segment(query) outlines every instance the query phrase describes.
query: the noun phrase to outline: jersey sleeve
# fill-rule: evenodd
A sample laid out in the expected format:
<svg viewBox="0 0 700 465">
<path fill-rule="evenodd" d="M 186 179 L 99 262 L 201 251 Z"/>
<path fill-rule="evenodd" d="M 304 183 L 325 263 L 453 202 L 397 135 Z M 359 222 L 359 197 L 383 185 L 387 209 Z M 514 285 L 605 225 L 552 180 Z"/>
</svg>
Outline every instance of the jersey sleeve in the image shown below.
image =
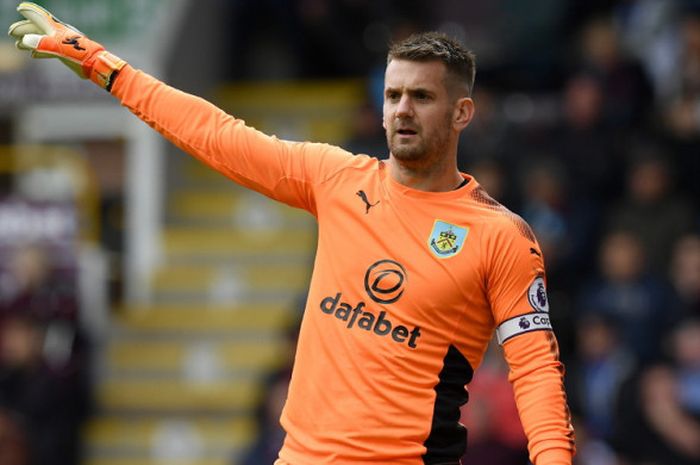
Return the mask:
<svg viewBox="0 0 700 465">
<path fill-rule="evenodd" d="M 558 347 L 550 322 L 543 257 L 534 235 L 527 224 L 520 218 L 509 212 L 494 224 L 492 233 L 487 236 L 485 247 L 488 265 L 487 275 L 487 293 L 496 326 L 497 337 L 503 348 L 505 357 L 509 365 L 509 379 L 512 384 L 522 424 L 527 437 L 530 457 L 534 465 L 571 465 L 575 450 L 573 432 L 563 384 L 564 368 L 559 359 Z"/>
<path fill-rule="evenodd" d="M 244 121 L 235 118 L 203 99 L 177 90 L 146 74 L 127 65 L 120 73 L 111 92 L 125 107 L 176 145 L 196 158 L 240 184 L 295 207 L 303 208 L 316 215 L 316 203 L 314 187 L 340 170 L 352 160 L 353 156 L 342 149 L 325 144 L 282 141 L 245 125 Z"/>
<path fill-rule="evenodd" d="M 516 215 L 508 212 L 493 221 L 490 227 L 490 233 L 485 236 L 484 245 L 487 261 L 487 295 L 497 327 L 517 317 L 535 312 L 545 313 L 549 310 L 545 295 L 538 300 L 529 299 L 530 295 L 540 284 L 544 287 L 545 270 L 542 255 L 538 244 L 528 225 Z M 499 339 L 501 344 L 509 338 L 514 336 L 510 333 L 504 333 Z"/>
</svg>

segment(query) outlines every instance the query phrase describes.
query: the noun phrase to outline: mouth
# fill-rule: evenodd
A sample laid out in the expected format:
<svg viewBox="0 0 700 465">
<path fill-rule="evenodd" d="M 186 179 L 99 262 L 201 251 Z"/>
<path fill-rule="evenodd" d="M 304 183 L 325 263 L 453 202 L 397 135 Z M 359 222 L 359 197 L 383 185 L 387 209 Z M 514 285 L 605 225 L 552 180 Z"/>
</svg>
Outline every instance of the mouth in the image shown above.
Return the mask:
<svg viewBox="0 0 700 465">
<path fill-rule="evenodd" d="M 407 128 L 401 128 L 396 131 L 399 135 L 406 136 L 412 136 L 417 134 L 417 131 Z"/>
</svg>

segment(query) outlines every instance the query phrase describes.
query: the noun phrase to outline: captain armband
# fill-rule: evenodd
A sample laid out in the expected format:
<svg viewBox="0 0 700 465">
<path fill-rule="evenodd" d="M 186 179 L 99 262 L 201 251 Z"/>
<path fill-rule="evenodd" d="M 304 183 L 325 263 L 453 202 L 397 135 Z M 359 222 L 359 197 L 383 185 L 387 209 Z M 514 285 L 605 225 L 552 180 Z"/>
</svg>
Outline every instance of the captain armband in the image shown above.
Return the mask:
<svg viewBox="0 0 700 465">
<path fill-rule="evenodd" d="M 538 312 L 516 316 L 501 323 L 496 330 L 496 334 L 499 345 L 503 345 L 508 340 L 521 334 L 535 331 L 548 330 L 552 330 L 550 318 L 548 313 Z"/>
</svg>

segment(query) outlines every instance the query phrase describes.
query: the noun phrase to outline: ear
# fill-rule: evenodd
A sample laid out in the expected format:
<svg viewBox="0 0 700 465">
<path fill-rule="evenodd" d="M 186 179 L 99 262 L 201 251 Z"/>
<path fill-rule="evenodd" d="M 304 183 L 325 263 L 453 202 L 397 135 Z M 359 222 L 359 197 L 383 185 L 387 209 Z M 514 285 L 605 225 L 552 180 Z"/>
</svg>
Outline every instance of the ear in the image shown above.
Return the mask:
<svg viewBox="0 0 700 465">
<path fill-rule="evenodd" d="M 475 113 L 475 106 L 473 100 L 469 97 L 464 97 L 457 100 L 454 111 L 453 118 L 453 126 L 459 131 L 461 131 L 467 127 L 473 118 Z"/>
</svg>

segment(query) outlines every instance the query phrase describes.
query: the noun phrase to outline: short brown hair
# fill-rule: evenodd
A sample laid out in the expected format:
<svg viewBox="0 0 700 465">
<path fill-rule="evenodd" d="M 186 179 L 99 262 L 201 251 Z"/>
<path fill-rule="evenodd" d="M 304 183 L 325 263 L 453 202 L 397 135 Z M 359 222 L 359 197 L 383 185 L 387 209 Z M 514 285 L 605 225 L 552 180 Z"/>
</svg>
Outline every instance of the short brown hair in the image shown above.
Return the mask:
<svg viewBox="0 0 700 465">
<path fill-rule="evenodd" d="M 414 61 L 440 61 L 444 63 L 450 75 L 466 86 L 468 95 L 472 94 L 476 70 L 475 57 L 474 53 L 467 49 L 457 40 L 443 33 L 437 32 L 425 32 L 415 34 L 391 45 L 387 57 L 387 64 L 395 59 Z"/>
</svg>

